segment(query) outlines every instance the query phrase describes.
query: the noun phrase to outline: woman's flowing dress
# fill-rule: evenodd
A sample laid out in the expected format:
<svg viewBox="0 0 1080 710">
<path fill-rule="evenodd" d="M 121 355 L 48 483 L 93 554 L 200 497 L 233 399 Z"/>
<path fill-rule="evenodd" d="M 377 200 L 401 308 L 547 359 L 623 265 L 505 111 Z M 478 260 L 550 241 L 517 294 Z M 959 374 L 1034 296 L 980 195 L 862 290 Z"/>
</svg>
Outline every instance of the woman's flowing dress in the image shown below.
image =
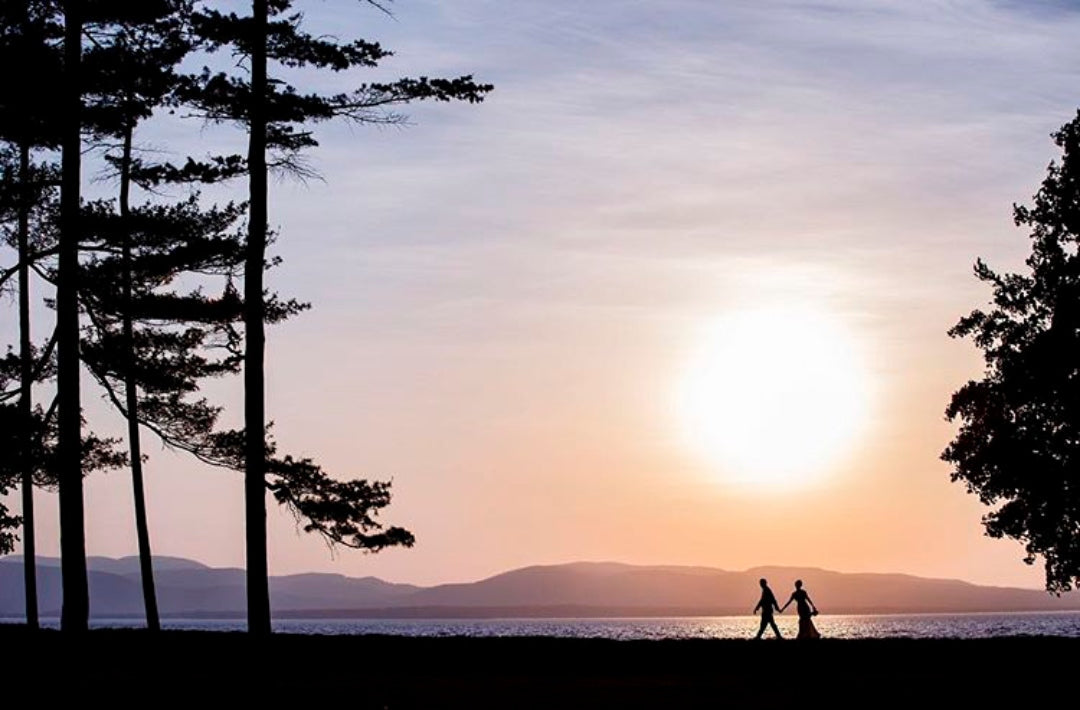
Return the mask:
<svg viewBox="0 0 1080 710">
<path fill-rule="evenodd" d="M 820 638 L 820 634 L 812 622 L 813 612 L 807 600 L 807 593 L 800 589 L 793 594 L 796 600 L 799 619 L 799 627 L 797 639 L 816 639 Z"/>
</svg>

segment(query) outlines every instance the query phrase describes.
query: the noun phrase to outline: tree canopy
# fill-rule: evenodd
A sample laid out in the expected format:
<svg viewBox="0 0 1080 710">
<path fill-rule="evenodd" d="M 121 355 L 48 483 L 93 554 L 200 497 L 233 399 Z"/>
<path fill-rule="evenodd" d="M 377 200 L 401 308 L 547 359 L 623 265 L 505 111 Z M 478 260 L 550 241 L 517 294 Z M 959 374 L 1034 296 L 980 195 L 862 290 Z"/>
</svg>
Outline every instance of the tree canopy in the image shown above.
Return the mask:
<svg viewBox="0 0 1080 710">
<path fill-rule="evenodd" d="M 952 337 L 971 338 L 982 351 L 986 366 L 983 379 L 968 382 L 953 395 L 945 416 L 961 423 L 958 433 L 941 457 L 953 465 L 952 480 L 962 482 L 992 510 L 983 517 L 987 534 L 995 538 L 1010 537 L 1024 543 L 1026 563 L 1044 560 L 1046 589 L 1053 592 L 1069 591 L 1080 582 L 1080 254 L 1080 113 L 1052 136 L 1063 152 L 1060 162 L 1053 162 L 1031 206 L 1014 206 L 1015 223 L 1030 230 L 1031 254 L 1026 260 L 1027 272 L 998 274 L 980 259 L 975 266 L 976 278 L 990 285 L 993 293 L 992 309 L 973 311 L 948 332 Z"/>
</svg>

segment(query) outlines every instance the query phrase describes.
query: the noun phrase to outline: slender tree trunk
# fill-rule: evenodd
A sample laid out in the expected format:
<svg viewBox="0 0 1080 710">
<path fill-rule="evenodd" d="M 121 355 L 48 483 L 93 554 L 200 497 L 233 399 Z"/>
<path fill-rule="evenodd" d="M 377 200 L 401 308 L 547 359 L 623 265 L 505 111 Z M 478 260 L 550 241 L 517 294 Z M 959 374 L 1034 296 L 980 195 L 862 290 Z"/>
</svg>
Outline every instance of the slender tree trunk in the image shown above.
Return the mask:
<svg viewBox="0 0 1080 710">
<path fill-rule="evenodd" d="M 39 629 L 36 571 L 36 551 L 33 490 L 34 486 L 32 453 L 33 441 L 32 395 L 33 369 L 33 353 L 31 347 L 30 297 L 29 259 L 30 165 L 30 152 L 28 140 L 25 136 L 20 144 L 19 173 L 20 196 L 17 229 L 19 269 L 18 275 L 19 283 L 20 373 L 20 396 L 19 400 L 21 489 L 23 528 L 23 562 L 26 622 L 30 629 Z"/>
<path fill-rule="evenodd" d="M 132 128 L 129 124 L 124 132 L 120 182 L 119 209 L 121 228 L 123 275 L 123 296 L 124 304 L 122 320 L 125 362 L 125 387 L 127 418 L 136 526 L 142 587 L 147 627 L 154 632 L 160 630 L 160 622 L 157 604 L 145 499 L 141 446 L 141 439 L 138 415 L 139 406 L 136 377 L 134 372 L 135 356 L 133 313 L 131 235 L 129 219 L 130 215 L 130 175 L 132 144 Z"/>
<path fill-rule="evenodd" d="M 78 258 L 81 155 L 81 78 L 82 0 L 65 0 L 63 5 L 65 18 L 63 101 L 61 204 L 57 291 L 58 368 L 57 375 L 58 403 L 58 464 L 62 585 L 63 593 L 61 629 L 74 632 L 87 630 L 89 615 L 89 600 L 86 557 L 81 459 L 81 425 L 78 286 Z"/>
<path fill-rule="evenodd" d="M 245 400 L 245 501 L 248 627 L 250 633 L 263 635 L 271 632 L 267 555 L 265 467 L 266 453 L 265 432 L 264 352 L 265 348 L 263 278 L 268 218 L 268 194 L 266 160 L 266 126 L 267 59 L 266 40 L 268 21 L 268 0 L 253 0 L 253 22 L 251 42 L 251 94 L 248 163 L 249 171 L 250 213 L 245 272 L 245 351 L 244 374 Z"/>
</svg>

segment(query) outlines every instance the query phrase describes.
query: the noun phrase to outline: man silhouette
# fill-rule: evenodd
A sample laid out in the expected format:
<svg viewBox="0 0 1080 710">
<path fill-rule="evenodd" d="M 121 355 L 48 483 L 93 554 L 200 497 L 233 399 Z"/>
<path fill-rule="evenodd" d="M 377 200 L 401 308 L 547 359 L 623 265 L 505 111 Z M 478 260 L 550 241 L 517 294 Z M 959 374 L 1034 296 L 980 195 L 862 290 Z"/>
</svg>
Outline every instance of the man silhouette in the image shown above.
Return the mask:
<svg viewBox="0 0 1080 710">
<path fill-rule="evenodd" d="M 757 605 L 754 609 L 755 614 L 760 608 L 761 614 L 761 618 L 760 627 L 755 640 L 760 640 L 768 626 L 771 626 L 778 640 L 783 638 L 775 622 L 773 613 L 780 610 L 775 596 L 769 587 L 765 578 L 761 578 L 759 581 L 762 591 L 761 597 Z"/>
</svg>

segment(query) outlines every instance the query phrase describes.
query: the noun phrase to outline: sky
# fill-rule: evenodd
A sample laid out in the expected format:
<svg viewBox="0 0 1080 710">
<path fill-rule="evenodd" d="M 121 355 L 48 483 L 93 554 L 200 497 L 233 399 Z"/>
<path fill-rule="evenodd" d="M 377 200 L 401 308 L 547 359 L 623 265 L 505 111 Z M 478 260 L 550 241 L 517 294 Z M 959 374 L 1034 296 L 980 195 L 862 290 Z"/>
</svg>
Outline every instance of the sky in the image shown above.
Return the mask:
<svg viewBox="0 0 1080 710">
<path fill-rule="evenodd" d="M 988 301 L 988 290 L 971 276 L 977 256 L 1006 271 L 1021 268 L 1029 242 L 1011 222 L 1012 204 L 1030 199 L 1057 152 L 1048 135 L 1073 117 L 1080 102 L 1080 3 L 970 0 L 639 1 L 396 0 L 393 19 L 350 0 L 302 4 L 313 31 L 378 40 L 396 53 L 380 69 L 351 76 L 294 76 L 328 90 L 375 78 L 472 75 L 497 87 L 483 105 L 416 105 L 405 128 L 323 125 L 309 161 L 322 180 L 273 182 L 270 207 L 283 264 L 267 275 L 271 288 L 313 304 L 312 310 L 269 331 L 268 409 L 281 450 L 313 457 L 336 476 L 393 479 L 393 502 L 382 518 L 415 532 L 416 547 L 371 555 L 330 549 L 269 503 L 270 572 L 324 571 L 422 584 L 472 580 L 520 566 L 587 560 L 745 568 L 760 565 L 793 565 L 956 578 L 990 584 L 1041 587 L 1041 569 L 1024 565 L 1020 544 L 982 535 L 983 506 L 950 477 L 939 455 L 956 429 L 942 416 L 951 392 L 982 371 L 978 350 L 945 334 L 960 316 Z M 688 437 L 685 391 L 699 386 L 711 339 L 742 317 L 767 329 L 769 310 L 807 310 L 828 322 L 837 387 L 780 416 L 765 448 L 806 460 L 796 444 L 837 418 L 837 400 L 858 395 L 853 422 L 814 469 L 768 477 L 729 451 L 711 452 Z M 242 486 L 239 474 L 209 469 L 149 442 L 148 503 L 154 551 L 223 566 L 244 565 Z M 87 535 L 90 554 L 121 556 L 136 553 L 128 476 L 119 471 L 87 480 Z M 143 143 L 178 155 L 245 148 L 240 132 L 169 119 L 148 124 Z M 818 352 L 813 334 L 769 332 L 758 368 L 797 372 Z M 58 552 L 54 496 L 38 492 L 40 553 Z M 206 389 L 237 424 L 243 403 L 238 378 Z M 694 422 L 738 421 L 748 403 L 719 396 Z M 120 430 L 87 384 L 88 413 L 97 428 Z M 12 307 L 0 328 L 4 340 L 14 342 Z"/>
</svg>

